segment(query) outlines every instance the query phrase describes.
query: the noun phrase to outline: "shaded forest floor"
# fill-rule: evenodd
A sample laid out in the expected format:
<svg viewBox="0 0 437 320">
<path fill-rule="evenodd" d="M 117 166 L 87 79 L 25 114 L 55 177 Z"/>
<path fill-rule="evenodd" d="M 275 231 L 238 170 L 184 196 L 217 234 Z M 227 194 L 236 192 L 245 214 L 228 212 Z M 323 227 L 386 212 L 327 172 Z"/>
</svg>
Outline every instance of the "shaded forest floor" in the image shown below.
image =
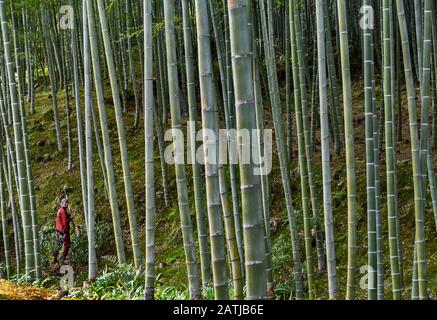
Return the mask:
<svg viewBox="0 0 437 320">
<path fill-rule="evenodd" d="M 67 171 L 67 132 L 64 94 L 59 94 L 59 111 L 62 123 L 62 134 L 65 151 L 57 152 L 51 95 L 39 92 L 36 98 L 36 114 L 28 116 L 28 124 L 41 229 L 45 286 L 56 288 L 59 279 L 51 274 L 51 254 L 54 241 L 54 224 L 57 204 L 61 190 L 66 186 L 70 197 L 76 220 L 82 227 L 78 237 L 74 235 L 69 262 L 75 270 L 75 285 L 80 287 L 86 279 L 87 265 L 86 239 L 83 215 L 77 144 L 76 119 L 73 100 L 71 118 L 73 137 L 73 170 Z M 159 156 L 156 145 L 155 163 L 157 185 L 156 240 L 157 291 L 158 298 L 186 298 L 186 268 L 177 205 L 176 188 L 173 168 L 169 166 L 169 182 L 171 207 L 164 207 Z M 293 266 L 290 237 L 278 162 L 275 157 L 271 176 L 272 196 L 272 213 L 273 259 L 277 299 L 288 299 L 294 292 Z M 115 246 L 113 240 L 110 207 L 105 195 L 101 168 L 96 151 L 95 155 L 96 239 L 100 273 L 106 282 L 111 277 L 120 277 L 113 281 L 107 290 L 113 292 L 125 287 L 134 288 L 138 281 L 136 273 L 129 272 L 117 275 Z M 410 296 L 412 262 L 414 238 L 414 210 L 410 150 L 406 107 L 404 103 L 403 139 L 398 144 L 398 171 L 399 205 L 404 253 L 405 299 Z M 336 255 L 339 298 L 345 297 L 347 262 L 347 207 L 346 174 L 344 155 L 337 156 L 332 154 L 332 197 L 334 209 Z M 354 91 L 356 166 L 358 201 L 358 267 L 367 265 L 366 191 L 363 87 L 358 79 L 354 84 Z M 125 118 L 129 155 L 140 236 L 144 248 L 144 136 L 142 127 L 133 129 L 134 116 L 132 108 Z M 130 241 L 120 157 L 113 106 L 109 90 L 106 99 L 119 202 L 127 254 L 131 254 Z M 436 233 L 430 197 L 428 197 L 426 223 L 429 292 L 432 297 L 437 297 L 437 246 Z M 303 238 L 303 223 L 301 207 L 300 180 L 297 168 L 297 146 L 293 139 L 294 158 L 291 167 L 294 204 Z M 387 216 L 385 192 L 382 193 L 382 207 L 386 298 L 390 299 L 391 281 L 388 255 Z M 316 299 L 327 299 L 327 274 L 316 274 Z M 320 154 L 318 146 L 315 153 L 316 173 L 320 204 L 322 197 Z M 381 189 L 385 190 L 385 179 L 384 152 L 381 156 Z M 100 298 L 124 298 L 101 291 L 93 296 Z M 366 299 L 367 291 L 358 287 L 357 294 L 360 299 Z M 267 118 L 266 128 L 273 128 L 271 118 Z M 139 291 L 128 297 L 135 298 L 142 296 Z M 192 180 L 188 179 L 190 191 L 192 191 Z M 271 113 L 266 107 L 266 116 L 270 117 Z M 187 173 L 190 178 L 191 169 L 188 165 Z M 358 274 L 357 284 L 363 275 Z M 317 135 L 316 144 L 320 143 Z M 316 262 L 315 249 L 313 256 Z"/>
</svg>

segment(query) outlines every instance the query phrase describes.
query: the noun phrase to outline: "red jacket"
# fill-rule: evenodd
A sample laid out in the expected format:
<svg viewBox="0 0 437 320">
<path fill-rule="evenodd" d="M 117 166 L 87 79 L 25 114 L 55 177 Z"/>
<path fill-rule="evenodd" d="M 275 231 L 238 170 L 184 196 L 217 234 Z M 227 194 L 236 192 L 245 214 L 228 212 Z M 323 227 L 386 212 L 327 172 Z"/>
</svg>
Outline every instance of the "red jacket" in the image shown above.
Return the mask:
<svg viewBox="0 0 437 320">
<path fill-rule="evenodd" d="M 69 214 L 68 214 L 66 209 L 62 207 L 58 210 L 56 218 L 56 230 L 59 232 L 63 233 L 67 233 L 69 229 Z"/>
</svg>

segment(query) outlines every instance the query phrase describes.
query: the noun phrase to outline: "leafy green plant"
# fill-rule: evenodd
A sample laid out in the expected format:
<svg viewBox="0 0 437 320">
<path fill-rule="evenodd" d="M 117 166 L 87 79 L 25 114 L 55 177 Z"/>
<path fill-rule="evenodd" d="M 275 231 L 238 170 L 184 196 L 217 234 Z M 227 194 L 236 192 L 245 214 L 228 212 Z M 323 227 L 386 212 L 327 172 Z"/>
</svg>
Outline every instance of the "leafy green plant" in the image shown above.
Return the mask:
<svg viewBox="0 0 437 320">
<path fill-rule="evenodd" d="M 291 276 L 293 272 L 292 266 L 290 263 L 290 258 L 291 246 L 285 234 L 281 234 L 273 241 L 272 252 L 273 264 L 275 267 L 275 284 L 276 282 L 275 291 L 276 299 L 289 299 L 291 294 L 295 292 L 295 283 L 293 277 Z"/>
<path fill-rule="evenodd" d="M 87 237 L 85 227 L 80 227 L 78 235 L 71 234 L 71 243 L 70 252 L 68 257 L 69 263 L 77 268 L 84 267 L 87 265 L 88 254 L 87 251 Z M 45 225 L 40 231 L 41 252 L 43 269 L 47 271 L 52 263 L 53 251 L 56 241 L 56 232 L 52 226 Z M 115 247 L 112 235 L 112 226 L 107 223 L 100 223 L 96 225 L 96 250 L 104 256 L 109 257 L 112 252 L 110 251 Z"/>
<path fill-rule="evenodd" d="M 77 290 L 73 290 L 70 294 L 71 298 L 102 299 L 109 300 L 132 300 L 141 299 L 143 295 L 144 278 L 144 274 L 135 270 L 133 266 L 129 264 L 106 268 L 101 276 L 97 277 L 96 281 L 87 288 Z"/>
<path fill-rule="evenodd" d="M 176 286 L 161 286 L 163 287 L 158 287 L 156 293 L 156 298 L 160 300 L 185 300 L 189 299 L 189 294 L 187 289 L 183 290 L 179 290 Z"/>
</svg>

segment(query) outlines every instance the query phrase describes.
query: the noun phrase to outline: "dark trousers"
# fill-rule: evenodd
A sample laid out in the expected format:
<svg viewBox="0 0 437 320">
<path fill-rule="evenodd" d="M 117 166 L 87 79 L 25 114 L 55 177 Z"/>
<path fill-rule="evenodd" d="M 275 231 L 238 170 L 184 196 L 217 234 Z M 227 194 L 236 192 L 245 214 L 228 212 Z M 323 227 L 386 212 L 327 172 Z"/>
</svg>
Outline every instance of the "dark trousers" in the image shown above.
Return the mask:
<svg viewBox="0 0 437 320">
<path fill-rule="evenodd" d="M 63 263 L 67 256 L 70 248 L 70 233 L 68 230 L 66 233 L 62 233 L 58 231 L 57 232 L 57 237 L 56 241 L 53 256 L 54 254 L 54 263 L 57 263 L 60 249 L 63 247 L 61 263 Z"/>
</svg>

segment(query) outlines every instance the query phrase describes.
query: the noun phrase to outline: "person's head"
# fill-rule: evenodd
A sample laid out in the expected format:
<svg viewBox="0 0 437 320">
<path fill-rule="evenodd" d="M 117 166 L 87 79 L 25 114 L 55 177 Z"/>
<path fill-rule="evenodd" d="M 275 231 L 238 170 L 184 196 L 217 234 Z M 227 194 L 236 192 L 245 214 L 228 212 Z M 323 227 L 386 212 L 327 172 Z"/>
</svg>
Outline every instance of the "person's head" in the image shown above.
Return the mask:
<svg viewBox="0 0 437 320">
<path fill-rule="evenodd" d="M 60 206 L 61 204 L 61 207 L 66 208 L 68 207 L 69 203 L 68 199 L 64 198 L 61 200 Z"/>
</svg>

